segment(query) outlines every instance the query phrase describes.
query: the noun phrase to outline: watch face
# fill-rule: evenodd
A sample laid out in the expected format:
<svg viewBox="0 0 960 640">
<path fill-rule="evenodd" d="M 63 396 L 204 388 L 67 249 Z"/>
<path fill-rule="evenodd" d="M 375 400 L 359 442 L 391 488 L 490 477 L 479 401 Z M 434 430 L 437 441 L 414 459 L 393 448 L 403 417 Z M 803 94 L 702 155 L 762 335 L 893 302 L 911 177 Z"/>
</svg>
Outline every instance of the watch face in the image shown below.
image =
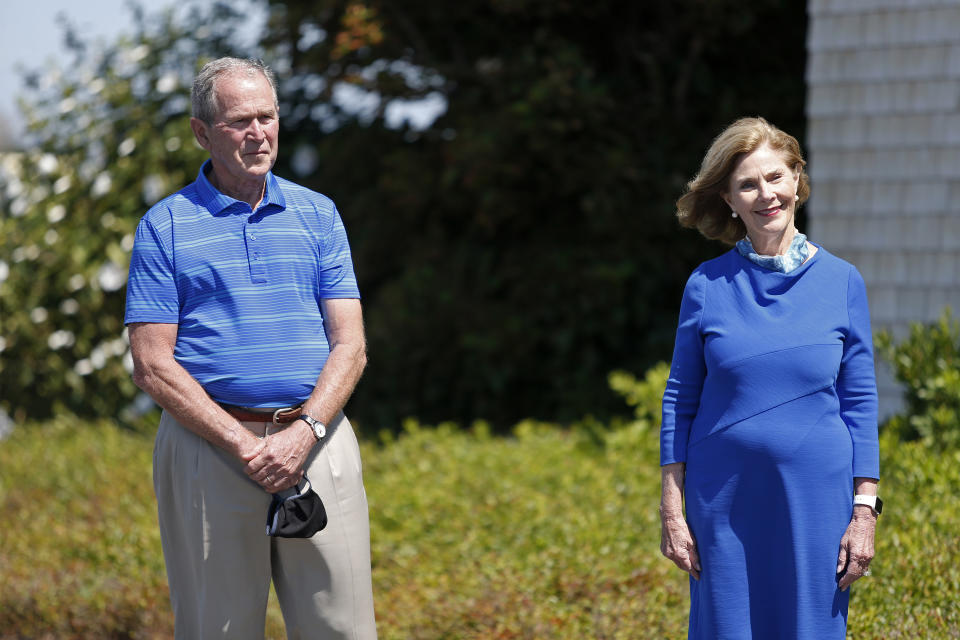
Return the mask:
<svg viewBox="0 0 960 640">
<path fill-rule="evenodd" d="M 304 414 L 300 416 L 300 419 L 306 422 L 310 427 L 312 429 L 316 439 L 319 440 L 323 438 L 326 434 L 326 429 L 325 425 L 309 416 Z"/>
</svg>

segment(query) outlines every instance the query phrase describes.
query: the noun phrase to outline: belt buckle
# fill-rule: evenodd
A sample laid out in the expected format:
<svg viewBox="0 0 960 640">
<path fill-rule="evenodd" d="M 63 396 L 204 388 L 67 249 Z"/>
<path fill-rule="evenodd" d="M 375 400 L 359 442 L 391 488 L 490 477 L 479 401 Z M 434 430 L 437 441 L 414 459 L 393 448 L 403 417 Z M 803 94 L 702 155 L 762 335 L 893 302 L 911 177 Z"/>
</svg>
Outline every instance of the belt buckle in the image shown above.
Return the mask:
<svg viewBox="0 0 960 640">
<path fill-rule="evenodd" d="M 283 407 L 277 409 L 273 412 L 272 421 L 273 424 L 277 425 L 281 424 L 278 418 L 278 414 L 291 411 L 297 407 Z"/>
</svg>

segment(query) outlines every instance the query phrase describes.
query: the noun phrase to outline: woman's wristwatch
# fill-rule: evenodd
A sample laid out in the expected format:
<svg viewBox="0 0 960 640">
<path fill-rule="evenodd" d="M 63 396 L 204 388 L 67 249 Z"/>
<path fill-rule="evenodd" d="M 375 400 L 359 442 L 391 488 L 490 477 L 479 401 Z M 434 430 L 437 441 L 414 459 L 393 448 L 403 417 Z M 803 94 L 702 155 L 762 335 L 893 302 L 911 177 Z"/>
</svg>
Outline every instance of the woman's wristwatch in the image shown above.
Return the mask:
<svg viewBox="0 0 960 640">
<path fill-rule="evenodd" d="M 872 495 L 858 494 L 854 496 L 853 505 L 865 505 L 870 507 L 873 511 L 875 516 L 877 516 L 882 512 L 883 502 L 878 496 Z"/>
</svg>

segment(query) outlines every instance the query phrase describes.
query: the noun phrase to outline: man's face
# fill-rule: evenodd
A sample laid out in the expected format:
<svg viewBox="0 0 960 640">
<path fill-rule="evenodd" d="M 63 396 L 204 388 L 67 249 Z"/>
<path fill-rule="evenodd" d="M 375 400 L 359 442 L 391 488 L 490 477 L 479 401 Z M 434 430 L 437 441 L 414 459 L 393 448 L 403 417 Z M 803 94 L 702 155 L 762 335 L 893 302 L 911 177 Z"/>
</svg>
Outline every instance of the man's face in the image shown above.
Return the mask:
<svg viewBox="0 0 960 640">
<path fill-rule="evenodd" d="M 273 92 L 268 81 L 262 74 L 227 73 L 217 79 L 215 86 L 218 108 L 214 121 L 208 124 L 193 118 L 192 122 L 199 144 L 209 152 L 215 170 L 219 178 L 240 183 L 252 180 L 260 180 L 273 166 L 277 158 L 279 122 Z"/>
</svg>

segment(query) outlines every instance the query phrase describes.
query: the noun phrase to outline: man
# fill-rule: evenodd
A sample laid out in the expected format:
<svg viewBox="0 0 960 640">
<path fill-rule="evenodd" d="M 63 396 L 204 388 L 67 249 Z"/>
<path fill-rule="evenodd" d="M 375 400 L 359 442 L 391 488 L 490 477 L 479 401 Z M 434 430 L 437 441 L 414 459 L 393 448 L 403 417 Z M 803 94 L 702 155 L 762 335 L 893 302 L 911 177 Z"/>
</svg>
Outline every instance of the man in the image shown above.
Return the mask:
<svg viewBox="0 0 960 640">
<path fill-rule="evenodd" d="M 337 210 L 329 198 L 272 175 L 278 140 L 278 107 L 273 73 L 259 61 L 222 58 L 204 65 L 193 84 L 191 126 L 198 142 L 210 154 L 195 182 L 151 207 L 138 226 L 131 263 L 126 313 L 134 365 L 133 378 L 163 409 L 154 452 L 154 483 L 177 638 L 263 638 L 270 581 L 274 582 L 289 638 L 376 638 L 370 567 L 368 511 L 356 438 L 341 410 L 367 363 L 362 315 L 347 237 Z M 264 528 L 272 495 L 295 487 L 304 475 L 325 504 L 328 526 L 308 539 L 268 537 Z"/>
</svg>

